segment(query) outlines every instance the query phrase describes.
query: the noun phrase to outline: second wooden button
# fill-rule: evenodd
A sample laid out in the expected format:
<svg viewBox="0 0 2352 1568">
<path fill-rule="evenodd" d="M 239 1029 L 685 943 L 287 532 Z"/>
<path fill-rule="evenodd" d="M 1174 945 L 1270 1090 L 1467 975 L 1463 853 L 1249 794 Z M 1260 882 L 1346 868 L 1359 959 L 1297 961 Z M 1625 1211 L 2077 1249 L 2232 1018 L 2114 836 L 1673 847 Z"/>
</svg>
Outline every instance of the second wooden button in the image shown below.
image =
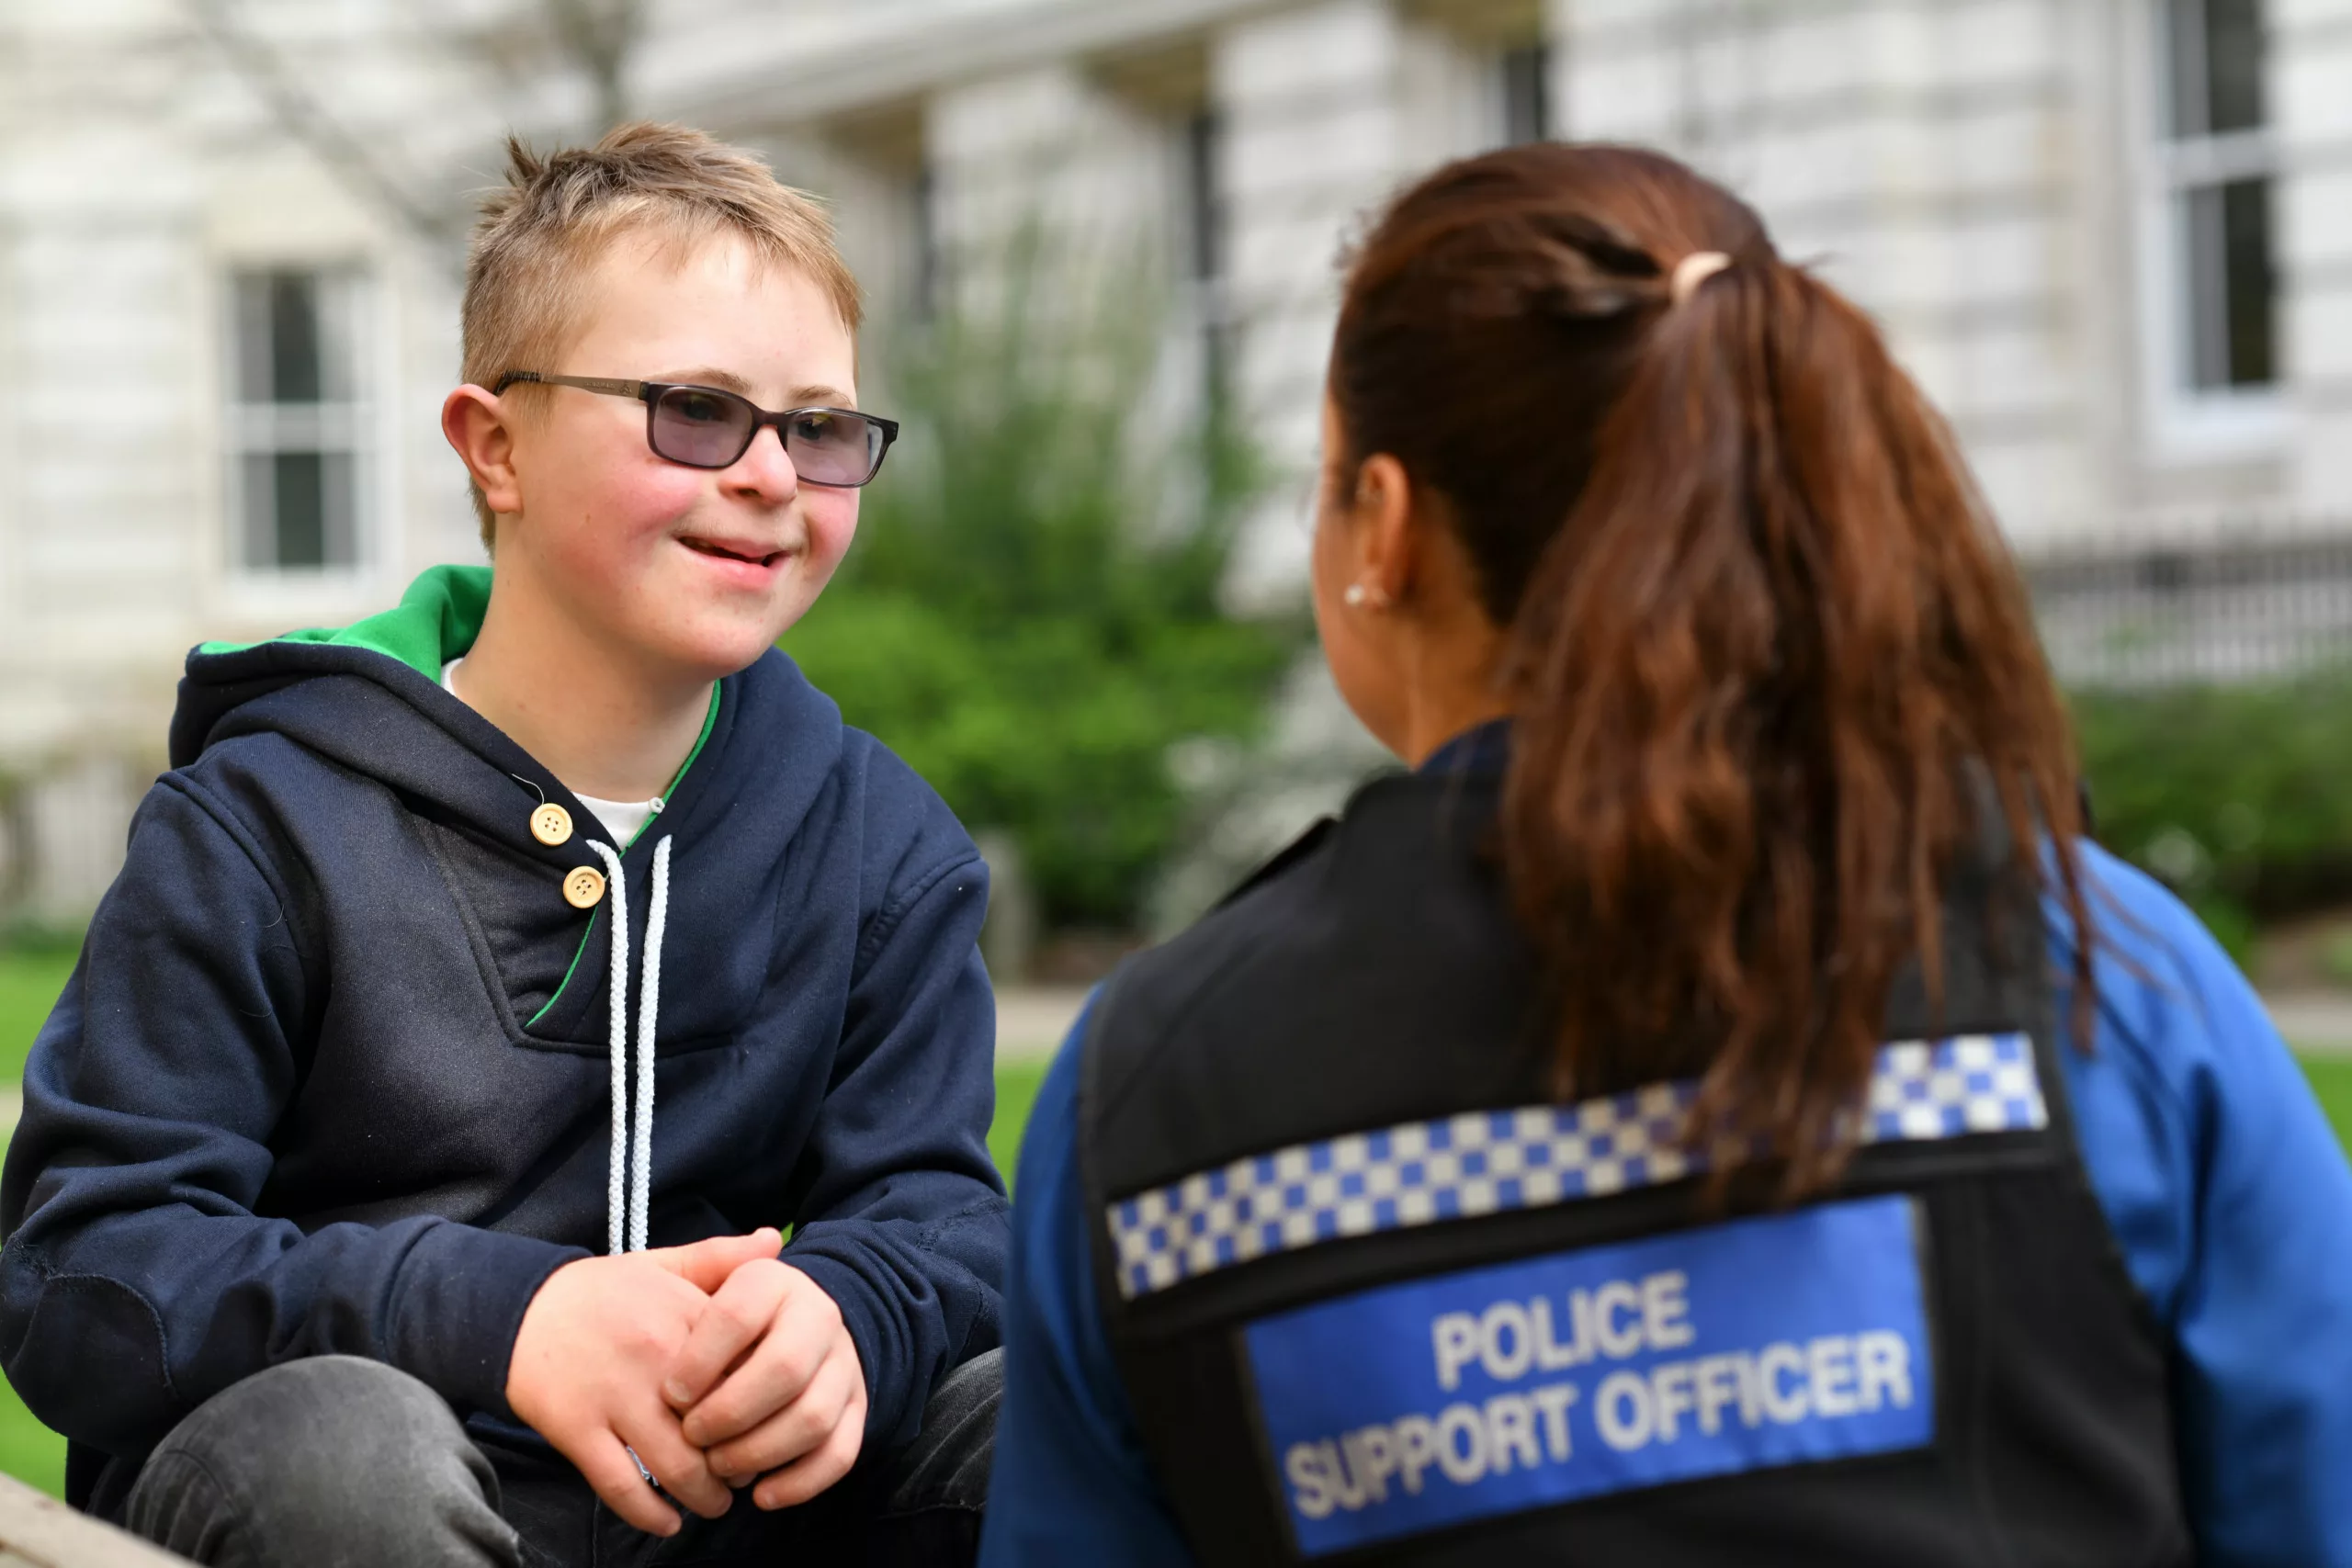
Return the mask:
<svg viewBox="0 0 2352 1568">
<path fill-rule="evenodd" d="M 562 883 L 562 891 L 567 902 L 576 908 L 584 909 L 592 908 L 600 902 L 605 893 L 606 878 L 594 868 L 582 866 L 575 868 L 567 874 Z"/>
</svg>

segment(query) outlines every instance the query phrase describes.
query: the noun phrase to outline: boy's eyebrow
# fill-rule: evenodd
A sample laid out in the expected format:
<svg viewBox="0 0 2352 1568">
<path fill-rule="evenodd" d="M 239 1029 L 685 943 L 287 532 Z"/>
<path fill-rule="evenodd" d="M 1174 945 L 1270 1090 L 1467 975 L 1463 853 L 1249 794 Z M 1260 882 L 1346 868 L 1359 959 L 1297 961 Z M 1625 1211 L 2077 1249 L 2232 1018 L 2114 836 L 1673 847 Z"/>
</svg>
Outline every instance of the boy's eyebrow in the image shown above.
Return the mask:
<svg viewBox="0 0 2352 1568">
<path fill-rule="evenodd" d="M 733 392 L 752 400 L 752 383 L 735 373 L 714 367 L 704 367 L 680 372 L 673 378 L 664 378 L 672 383 L 707 386 Z M 837 388 L 820 384 L 810 384 L 794 387 L 786 394 L 786 407 L 822 405 L 854 409 L 854 396 Z"/>
<path fill-rule="evenodd" d="M 752 390 L 749 380 L 728 370 L 711 367 L 702 367 L 655 378 L 667 384 L 704 386 L 729 391 L 748 398 Z"/>
</svg>

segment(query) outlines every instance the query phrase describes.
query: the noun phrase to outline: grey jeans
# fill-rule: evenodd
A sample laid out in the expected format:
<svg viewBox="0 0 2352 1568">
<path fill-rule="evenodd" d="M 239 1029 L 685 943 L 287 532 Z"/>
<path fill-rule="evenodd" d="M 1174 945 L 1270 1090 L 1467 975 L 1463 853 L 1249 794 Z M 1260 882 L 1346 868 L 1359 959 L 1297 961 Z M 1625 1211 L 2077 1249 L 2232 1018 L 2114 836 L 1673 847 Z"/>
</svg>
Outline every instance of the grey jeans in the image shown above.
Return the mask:
<svg viewBox="0 0 2352 1568">
<path fill-rule="evenodd" d="M 467 1426 L 424 1383 L 380 1362 L 328 1356 L 286 1363 L 233 1385 L 184 1420 L 148 1460 L 127 1503 L 127 1528 L 184 1556 L 225 1568 L 606 1568 L 611 1565 L 821 1563 L 893 1568 L 948 1568 L 975 1561 L 1001 1381 L 1001 1352 L 990 1351 L 951 1372 L 926 1408 L 922 1431 L 907 1448 L 864 1463 L 841 1483 L 802 1507 L 765 1514 L 742 1495 L 718 1521 L 684 1514 L 682 1532 L 667 1540 L 639 1532 L 605 1508 L 571 1465 L 527 1431 L 479 1420 Z"/>
</svg>

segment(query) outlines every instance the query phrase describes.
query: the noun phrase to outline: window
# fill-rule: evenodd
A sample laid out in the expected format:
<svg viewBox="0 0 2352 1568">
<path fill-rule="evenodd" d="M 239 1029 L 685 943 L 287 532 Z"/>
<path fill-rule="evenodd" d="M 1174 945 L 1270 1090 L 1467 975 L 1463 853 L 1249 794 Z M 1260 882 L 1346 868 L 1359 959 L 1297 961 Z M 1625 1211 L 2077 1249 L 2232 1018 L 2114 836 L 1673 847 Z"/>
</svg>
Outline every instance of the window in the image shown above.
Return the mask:
<svg viewBox="0 0 2352 1568">
<path fill-rule="evenodd" d="M 275 269 L 240 271 L 232 279 L 232 352 L 229 473 L 235 558 L 251 572 L 300 572 L 354 569 L 360 561 L 366 425 L 357 350 L 364 286 L 356 271 Z"/>
<path fill-rule="evenodd" d="M 2264 48 L 2260 0 L 2155 0 L 2159 7 L 2160 134 L 2155 160 L 2170 274 L 2167 373 L 2175 391 L 2203 396 L 2267 388 L 2277 380 L 2276 293 L 2271 241 L 2271 177 L 2277 155 L 2267 127 L 2263 85 Z"/>
<path fill-rule="evenodd" d="M 1202 336 L 1204 390 L 1214 403 L 1226 393 L 1230 353 L 1225 298 L 1227 211 L 1218 164 L 1222 154 L 1223 126 L 1216 110 L 1204 108 L 1189 114 L 1182 124 L 1182 217 L 1183 272 Z"/>
<path fill-rule="evenodd" d="M 931 321 L 940 310 L 944 269 L 938 216 L 938 196 L 933 165 L 928 160 L 922 164 L 908 185 L 910 274 L 909 291 L 913 313 L 918 321 Z"/>
<path fill-rule="evenodd" d="M 1541 42 L 1505 49 L 1498 61 L 1502 145 L 1510 146 L 1544 140 L 1553 134 L 1554 127 L 1549 98 L 1550 49 Z"/>
</svg>

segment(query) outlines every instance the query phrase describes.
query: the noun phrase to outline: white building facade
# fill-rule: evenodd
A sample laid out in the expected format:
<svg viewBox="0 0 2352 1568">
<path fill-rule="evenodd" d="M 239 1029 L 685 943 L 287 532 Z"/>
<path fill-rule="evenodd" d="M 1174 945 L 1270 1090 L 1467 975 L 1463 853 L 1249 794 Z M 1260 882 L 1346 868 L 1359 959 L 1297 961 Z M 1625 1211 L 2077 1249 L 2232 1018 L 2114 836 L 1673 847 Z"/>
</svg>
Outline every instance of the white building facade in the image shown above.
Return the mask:
<svg viewBox="0 0 2352 1568">
<path fill-rule="evenodd" d="M 1689 157 L 1758 204 L 1781 243 L 1869 307 L 1953 424 L 2022 554 L 2220 531 L 2352 526 L 2352 0 L 605 0 L 639 29 L 603 82 L 569 26 L 598 6 L 530 0 L 0 0 L 0 918 L 74 919 L 111 876 L 129 808 L 157 767 L 180 659 L 194 642 L 346 620 L 385 604 L 424 564 L 480 557 L 459 468 L 439 443 L 435 412 L 455 374 L 457 269 L 469 192 L 496 179 L 508 128 L 543 142 L 580 137 L 610 98 L 763 148 L 786 175 L 830 198 L 878 316 L 925 310 L 965 259 L 1031 218 L 1125 237 L 1161 256 L 1194 345 L 1289 474 L 1248 537 L 1235 593 L 1261 602 L 1297 592 L 1337 252 L 1369 207 L 1445 158 L 1539 135 L 1645 141 Z"/>
</svg>

